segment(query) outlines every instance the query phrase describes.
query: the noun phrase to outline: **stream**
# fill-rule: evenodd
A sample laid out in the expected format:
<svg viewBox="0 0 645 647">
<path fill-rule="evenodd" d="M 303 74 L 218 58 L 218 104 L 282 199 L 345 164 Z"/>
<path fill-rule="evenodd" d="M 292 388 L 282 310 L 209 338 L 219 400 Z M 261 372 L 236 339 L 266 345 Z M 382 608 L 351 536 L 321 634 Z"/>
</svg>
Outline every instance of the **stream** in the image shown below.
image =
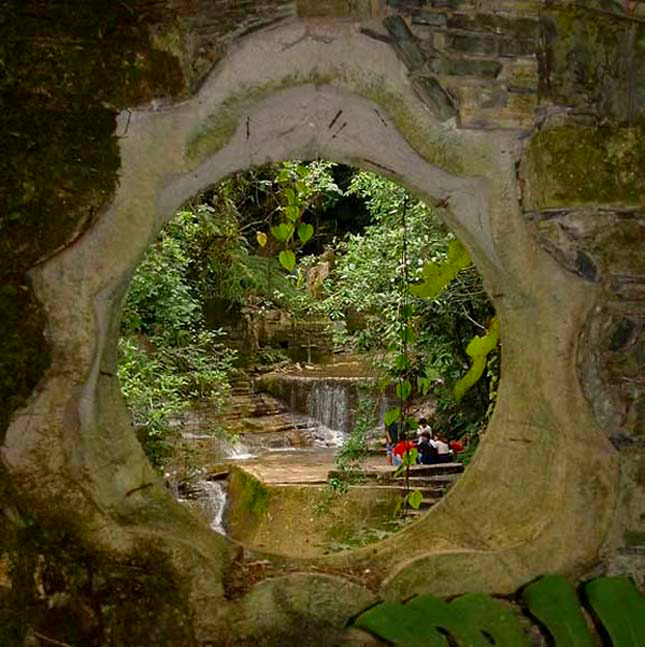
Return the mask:
<svg viewBox="0 0 645 647">
<path fill-rule="evenodd" d="M 198 448 L 211 464 L 234 462 L 264 482 L 275 484 L 296 483 L 322 484 L 326 481 L 328 472 L 335 467 L 335 457 L 355 423 L 355 415 L 365 377 L 359 375 L 325 374 L 320 369 L 291 373 L 264 374 L 256 383 L 237 385 L 230 404 L 230 413 L 223 426 L 241 430 L 232 437 L 204 432 L 214 424 L 207 410 L 187 412 L 180 421 L 182 442 L 192 449 Z M 171 486 L 180 502 L 198 509 L 213 530 L 225 534 L 223 519 L 227 501 L 226 480 L 210 481 L 201 477 L 187 486 Z M 380 416 L 384 415 L 385 403 L 381 403 Z M 378 463 L 384 463 L 383 457 L 377 457 Z"/>
</svg>

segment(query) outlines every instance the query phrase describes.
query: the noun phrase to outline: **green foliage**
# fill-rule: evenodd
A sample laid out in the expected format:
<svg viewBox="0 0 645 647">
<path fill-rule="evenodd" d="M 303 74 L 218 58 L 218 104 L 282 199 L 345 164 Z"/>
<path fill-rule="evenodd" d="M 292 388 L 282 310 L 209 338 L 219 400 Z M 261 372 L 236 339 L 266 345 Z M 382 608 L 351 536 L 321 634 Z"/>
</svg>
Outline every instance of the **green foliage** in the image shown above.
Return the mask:
<svg viewBox="0 0 645 647">
<path fill-rule="evenodd" d="M 295 162 L 286 162 L 277 166 L 273 182 L 278 188 L 277 194 L 279 204 L 277 209 L 283 221 L 270 227 L 270 232 L 277 242 L 285 244 L 279 255 L 280 264 L 288 271 L 292 271 L 296 263 L 295 249 L 298 245 L 303 246 L 314 236 L 314 225 L 303 220 L 306 214 L 311 215 L 331 204 L 334 198 L 341 196 L 342 192 L 335 183 L 331 174 L 332 162 L 314 161 L 307 164 L 295 160 Z M 293 236 L 297 233 L 297 239 Z"/>
<path fill-rule="evenodd" d="M 133 335 L 121 337 L 119 341 L 119 355 L 118 376 L 140 441 L 147 455 L 155 467 L 162 469 L 170 457 L 173 433 L 172 418 L 185 409 L 193 401 L 207 401 L 217 411 L 222 405 L 229 392 L 228 376 L 236 353 L 219 342 L 220 335 L 215 331 L 202 330 L 197 332 L 194 339 L 181 346 L 171 346 L 165 337 L 142 338 Z"/>
<path fill-rule="evenodd" d="M 413 509 L 417 510 L 419 509 L 423 499 L 423 495 L 421 491 L 417 489 L 415 489 L 407 495 L 407 502 Z"/>
<path fill-rule="evenodd" d="M 371 173 L 359 172 L 353 176 L 346 193 L 364 199 L 372 220 L 361 233 L 350 234 L 336 246 L 335 266 L 330 276 L 324 281 L 322 298 L 308 308 L 341 323 L 346 335 L 344 343 L 360 351 L 371 352 L 377 365 L 392 382 L 401 382 L 400 376 L 411 386 L 398 385 L 398 396 L 405 401 L 417 394 L 435 395 L 446 426 L 460 430 L 475 420 L 483 420 L 492 401 L 488 399 L 487 384 L 495 375 L 488 375 L 462 404 L 460 419 L 448 420 L 456 415 L 457 406 L 452 387 L 462 377 L 467 359 L 466 347 L 474 334 L 484 328 L 480 323 L 488 320 L 493 312 L 475 268 L 471 265 L 467 252 L 426 205 L 414 199 L 402 187 Z"/>
<path fill-rule="evenodd" d="M 401 411 L 400 407 L 395 407 L 390 409 L 385 413 L 384 422 L 385 426 L 389 426 L 396 421 L 401 417 Z"/>
<path fill-rule="evenodd" d="M 547 628 L 554 642 L 557 647 L 594 647 L 594 642 L 590 635 L 574 589 L 566 579 L 560 576 L 550 575 L 545 575 L 525 588 L 522 593 L 522 598 L 533 616 Z"/>
<path fill-rule="evenodd" d="M 453 644 L 463 647 L 488 647 L 492 644 L 502 647 L 528 647 L 529 642 L 522 629 L 517 612 L 507 605 L 484 594 L 467 594 L 448 603 L 431 595 L 424 595 L 414 598 L 406 604 L 384 603 L 370 609 L 359 616 L 355 622 L 356 626 L 367 630 L 401 647 L 447 647 Z"/>
<path fill-rule="evenodd" d="M 430 595 L 421 595 L 404 604 L 382 603 L 363 612 L 356 620 L 354 624 L 399 647 L 433 646 L 480 647 L 528 647 L 532 642 L 524 628 L 525 622 L 520 615 L 518 608 L 482 593 L 469 593 L 447 602 Z M 573 586 L 562 576 L 545 575 L 525 588 L 520 595 L 533 619 L 537 619 L 555 647 L 593 647 L 599 643 L 591 634 L 591 624 L 586 622 Z M 583 587 L 586 601 L 596 615 L 600 635 L 608 637 L 614 647 L 641 647 L 645 633 L 645 600 L 631 580 L 626 577 L 602 577 L 589 582 Z"/>
<path fill-rule="evenodd" d="M 645 640 L 645 599 L 641 595 L 632 580 L 623 576 L 597 578 L 584 585 L 584 593 L 589 606 L 598 618 L 606 631 L 615 647 L 639 647 Z"/>
<path fill-rule="evenodd" d="M 202 303 L 209 288 L 208 281 L 218 273 L 208 259 L 221 258 L 222 246 L 213 242 L 229 234 L 235 237 L 235 227 L 227 221 L 213 226 L 211 213 L 206 209 L 181 212 L 147 251 L 132 280 L 122 319 L 122 336 L 119 342 L 119 360 L 118 373 L 123 392 L 144 450 L 155 467 L 162 469 L 170 457 L 174 433 L 171 420 L 194 401 L 207 401 L 216 410 L 221 406 L 229 392 L 228 379 L 236 353 L 224 345 L 222 332 L 205 329 L 202 311 Z"/>
<path fill-rule="evenodd" d="M 363 460 L 366 456 L 368 451 L 367 438 L 369 433 L 378 421 L 377 417 L 378 401 L 375 397 L 375 388 L 370 382 L 362 386 L 354 427 L 344 442 L 336 458 L 337 469 L 348 476 L 359 471 Z"/>
<path fill-rule="evenodd" d="M 497 319 L 493 318 L 487 332 L 482 336 L 475 336 L 469 343 L 466 349 L 468 356 L 472 359 L 472 363 L 468 371 L 454 386 L 454 393 L 456 401 L 460 402 L 467 391 L 479 380 L 483 373 L 486 366 L 487 356 L 496 348 L 499 338 L 499 323 Z"/>
<path fill-rule="evenodd" d="M 448 285 L 456 276 L 459 271 L 469 266 L 471 262 L 469 254 L 459 240 L 454 240 L 449 243 L 447 258 L 442 262 L 425 262 L 422 273 L 423 282 L 419 284 L 410 286 L 410 291 L 415 295 L 422 298 L 433 299 L 437 297 Z"/>
<path fill-rule="evenodd" d="M 405 296 L 402 290 L 402 254 L 404 242 L 407 247 L 407 272 L 411 281 L 420 280 L 422 263 L 428 258 L 444 258 L 451 234 L 426 205 L 414 199 L 399 185 L 371 173 L 359 172 L 353 176 L 347 193 L 364 199 L 373 222 L 359 234 L 350 234 L 337 244 L 334 273 L 324 284 L 324 295 L 316 310 L 334 319 L 344 319 L 348 312 L 355 312 L 363 317 L 364 323 L 355 334 L 353 341 L 359 350 L 378 349 L 400 340 L 400 312 Z M 406 200 L 406 227 L 401 224 L 401 214 Z M 405 242 L 405 229 L 409 234 Z"/>
<path fill-rule="evenodd" d="M 282 250 L 279 255 L 279 262 L 287 271 L 291 271 L 295 267 L 296 259 L 294 252 L 290 250 Z"/>
<path fill-rule="evenodd" d="M 492 644 L 502 647 L 528 647 L 529 642 L 518 620 L 518 612 L 511 606 L 482 593 L 470 593 L 453 600 L 450 605 L 455 613 L 474 626 L 483 634 L 492 639 Z"/>
</svg>

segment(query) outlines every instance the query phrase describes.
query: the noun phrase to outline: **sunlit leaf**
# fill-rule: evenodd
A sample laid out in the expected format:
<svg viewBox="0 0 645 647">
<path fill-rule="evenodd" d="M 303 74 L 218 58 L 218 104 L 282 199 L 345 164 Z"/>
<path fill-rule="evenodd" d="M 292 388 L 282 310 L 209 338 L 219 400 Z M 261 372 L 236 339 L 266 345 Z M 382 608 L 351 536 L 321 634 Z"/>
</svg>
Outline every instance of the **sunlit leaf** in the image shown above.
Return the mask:
<svg viewBox="0 0 645 647">
<path fill-rule="evenodd" d="M 400 417 L 401 411 L 399 407 L 395 407 L 390 409 L 385 413 L 384 422 L 386 426 L 388 426 L 397 421 Z"/>
<path fill-rule="evenodd" d="M 265 232 L 258 232 L 257 231 L 256 236 L 257 241 L 260 246 L 261 247 L 265 247 L 268 241 L 268 238 Z"/>
<path fill-rule="evenodd" d="M 279 224 L 279 225 L 271 227 L 271 233 L 278 241 L 283 242 L 289 239 L 294 230 L 294 226 L 292 224 L 284 223 Z"/>
<path fill-rule="evenodd" d="M 499 338 L 499 321 L 494 317 L 485 335 L 481 336 L 475 336 L 469 343 L 466 349 L 468 356 L 472 358 L 472 363 L 468 371 L 455 385 L 453 391 L 456 401 L 459 403 L 465 394 L 480 378 L 486 366 L 486 360 L 488 353 L 495 349 Z"/>
<path fill-rule="evenodd" d="M 417 489 L 413 491 L 408 495 L 408 504 L 415 510 L 419 509 L 423 499 L 423 495 L 420 490 Z"/>
<path fill-rule="evenodd" d="M 282 250 L 279 255 L 279 261 L 282 266 L 290 272 L 295 267 L 296 259 L 294 252 L 290 250 Z"/>
<path fill-rule="evenodd" d="M 417 386 L 422 395 L 426 395 L 429 390 L 431 385 L 431 381 L 427 378 L 423 377 L 417 377 Z"/>
<path fill-rule="evenodd" d="M 300 240 L 303 244 L 310 240 L 314 233 L 314 228 L 311 224 L 305 223 L 301 223 L 298 227 L 298 236 Z"/>
<path fill-rule="evenodd" d="M 289 187 L 287 187 L 284 194 L 288 205 L 293 205 L 297 204 L 296 194 L 293 188 Z"/>
<path fill-rule="evenodd" d="M 432 299 L 437 297 L 457 274 L 460 270 L 469 266 L 471 262 L 468 252 L 458 240 L 454 240 L 449 243 L 447 259 L 441 263 L 425 263 L 422 274 L 423 282 L 417 285 L 410 286 L 410 290 L 416 297 Z"/>
<path fill-rule="evenodd" d="M 290 222 L 295 223 L 298 219 L 300 215 L 299 209 L 296 205 L 290 204 L 284 210 L 285 214 L 287 218 Z"/>
</svg>

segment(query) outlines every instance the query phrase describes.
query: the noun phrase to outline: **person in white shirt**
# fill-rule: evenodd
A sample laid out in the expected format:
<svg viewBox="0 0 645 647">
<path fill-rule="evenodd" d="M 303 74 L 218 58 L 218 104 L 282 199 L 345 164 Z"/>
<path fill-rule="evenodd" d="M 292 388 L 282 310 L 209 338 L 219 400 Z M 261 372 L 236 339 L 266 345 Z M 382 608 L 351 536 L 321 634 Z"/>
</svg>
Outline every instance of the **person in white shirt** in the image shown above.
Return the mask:
<svg viewBox="0 0 645 647">
<path fill-rule="evenodd" d="M 433 443 L 437 450 L 438 458 L 439 462 L 451 462 L 453 459 L 453 454 L 448 444 L 443 436 L 438 436 Z"/>
<path fill-rule="evenodd" d="M 426 418 L 421 418 L 418 422 L 417 436 L 418 438 L 423 434 L 428 434 L 432 440 L 433 436 L 434 437 L 430 426 Z"/>
</svg>

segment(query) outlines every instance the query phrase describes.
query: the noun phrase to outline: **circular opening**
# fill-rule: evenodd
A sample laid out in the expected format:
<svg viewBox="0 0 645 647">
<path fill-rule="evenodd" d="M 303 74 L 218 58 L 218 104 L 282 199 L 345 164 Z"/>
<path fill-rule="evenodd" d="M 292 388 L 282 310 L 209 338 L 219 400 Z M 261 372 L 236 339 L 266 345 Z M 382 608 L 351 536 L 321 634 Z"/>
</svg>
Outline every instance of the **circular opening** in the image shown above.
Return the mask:
<svg viewBox="0 0 645 647">
<path fill-rule="evenodd" d="M 440 219 L 441 208 L 430 208 L 399 185 L 378 175 L 345 165 L 319 160 L 283 162 L 235 174 L 187 203 L 150 246 L 132 280 L 121 323 L 119 376 L 140 440 L 149 459 L 164 476 L 173 495 L 200 514 L 214 530 L 261 549 L 313 557 L 381 540 L 420 518 L 442 499 L 471 459 L 494 407 L 499 373 L 499 346 L 494 310 L 466 250 Z"/>
</svg>

